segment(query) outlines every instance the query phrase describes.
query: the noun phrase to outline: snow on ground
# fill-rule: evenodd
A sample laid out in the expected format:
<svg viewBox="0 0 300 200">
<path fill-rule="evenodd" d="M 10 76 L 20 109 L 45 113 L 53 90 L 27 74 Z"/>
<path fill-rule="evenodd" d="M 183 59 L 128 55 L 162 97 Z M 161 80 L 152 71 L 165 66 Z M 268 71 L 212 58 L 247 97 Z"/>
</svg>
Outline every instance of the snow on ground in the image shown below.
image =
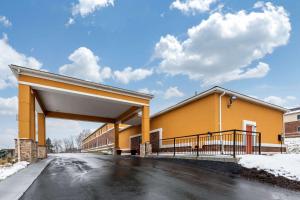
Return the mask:
<svg viewBox="0 0 300 200">
<path fill-rule="evenodd" d="M 12 165 L 4 166 L 0 166 L 0 181 L 3 180 L 9 176 L 11 176 L 13 174 L 26 167 L 29 163 L 25 161 L 20 161 L 22 162 L 18 162 Z"/>
<path fill-rule="evenodd" d="M 240 160 L 239 159 L 239 164 L 247 168 L 255 168 L 259 170 L 263 170 L 275 175 L 276 176 L 282 176 L 292 180 L 300 181 L 300 154 L 276 154 L 272 155 L 247 155 L 239 156 Z"/>
</svg>

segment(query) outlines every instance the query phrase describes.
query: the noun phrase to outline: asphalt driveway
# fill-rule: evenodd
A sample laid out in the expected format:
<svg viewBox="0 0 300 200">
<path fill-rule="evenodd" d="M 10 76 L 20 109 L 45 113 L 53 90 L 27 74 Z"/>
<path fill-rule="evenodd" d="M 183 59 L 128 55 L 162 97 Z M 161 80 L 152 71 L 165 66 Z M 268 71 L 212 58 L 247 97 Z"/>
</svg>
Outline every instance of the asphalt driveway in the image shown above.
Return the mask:
<svg viewBox="0 0 300 200">
<path fill-rule="evenodd" d="M 118 157 L 89 154 L 64 154 L 54 159 L 24 194 L 21 199 L 26 199 L 30 200 L 39 199 L 73 199 L 134 199 L 157 199 L 155 200 L 166 199 L 178 200 L 187 199 L 207 199 L 211 200 L 220 199 L 226 200 L 245 199 L 254 200 L 265 199 L 300 199 L 300 193 L 276 187 L 270 185 L 244 179 L 227 170 L 232 166 L 227 167 L 221 164 L 211 162 L 205 163 L 189 162 L 165 160 L 142 159 L 127 157 Z M 234 166 L 229 171 L 235 171 Z"/>
</svg>

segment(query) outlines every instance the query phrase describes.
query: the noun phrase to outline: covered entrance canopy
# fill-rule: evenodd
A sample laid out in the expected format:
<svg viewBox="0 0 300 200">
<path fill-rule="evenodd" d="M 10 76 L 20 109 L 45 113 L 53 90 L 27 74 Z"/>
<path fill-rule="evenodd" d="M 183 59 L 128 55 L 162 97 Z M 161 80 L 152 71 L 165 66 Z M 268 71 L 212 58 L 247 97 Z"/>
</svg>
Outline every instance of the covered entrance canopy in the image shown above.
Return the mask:
<svg viewBox="0 0 300 200">
<path fill-rule="evenodd" d="M 119 149 L 118 130 L 119 123 L 131 124 L 132 119 L 141 111 L 142 137 L 142 144 L 149 140 L 149 104 L 153 96 L 151 95 L 109 86 L 51 73 L 18 66 L 14 65 L 10 65 L 11 70 L 18 79 L 19 91 L 19 113 L 18 117 L 19 125 L 19 139 L 16 143 L 16 149 L 21 160 L 26 160 L 31 161 L 37 157 L 46 157 L 45 140 L 46 136 L 45 129 L 45 118 L 57 118 L 96 122 L 115 123 L 115 149 Z M 35 113 L 38 113 L 38 145 L 36 145 L 35 120 Z"/>
</svg>

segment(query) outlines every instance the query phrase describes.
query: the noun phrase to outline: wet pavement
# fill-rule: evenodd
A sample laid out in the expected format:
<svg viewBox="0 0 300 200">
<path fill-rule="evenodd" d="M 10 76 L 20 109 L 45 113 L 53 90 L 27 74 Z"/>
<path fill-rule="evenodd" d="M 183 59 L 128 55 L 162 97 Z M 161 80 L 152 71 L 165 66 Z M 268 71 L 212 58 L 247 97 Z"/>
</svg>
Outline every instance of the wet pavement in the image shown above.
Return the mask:
<svg viewBox="0 0 300 200">
<path fill-rule="evenodd" d="M 201 161 L 195 162 L 149 159 L 143 159 L 128 157 L 117 157 L 101 155 L 87 154 L 64 154 L 54 159 L 24 194 L 21 199 L 31 200 L 40 199 L 44 200 L 51 199 L 106 199 L 140 199 L 144 200 L 151 199 L 159 200 L 164 199 L 180 200 L 187 199 L 205 199 L 214 200 L 218 199 L 227 200 L 234 200 L 247 199 L 252 200 L 269 199 L 300 200 L 300 193 L 293 191 L 254 181 L 247 180 L 234 174 L 235 166 L 225 166 L 228 164 Z"/>
</svg>

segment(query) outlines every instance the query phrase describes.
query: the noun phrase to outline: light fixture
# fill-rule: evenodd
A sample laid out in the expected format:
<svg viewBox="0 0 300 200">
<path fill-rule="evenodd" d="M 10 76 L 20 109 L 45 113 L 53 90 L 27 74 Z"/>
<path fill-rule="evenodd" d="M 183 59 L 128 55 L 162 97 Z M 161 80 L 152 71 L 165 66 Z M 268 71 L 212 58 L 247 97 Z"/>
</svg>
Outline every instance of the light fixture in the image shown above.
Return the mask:
<svg viewBox="0 0 300 200">
<path fill-rule="evenodd" d="M 238 97 L 234 95 L 230 97 L 229 102 L 227 106 L 229 108 L 230 108 L 232 104 L 237 98 Z"/>
</svg>

